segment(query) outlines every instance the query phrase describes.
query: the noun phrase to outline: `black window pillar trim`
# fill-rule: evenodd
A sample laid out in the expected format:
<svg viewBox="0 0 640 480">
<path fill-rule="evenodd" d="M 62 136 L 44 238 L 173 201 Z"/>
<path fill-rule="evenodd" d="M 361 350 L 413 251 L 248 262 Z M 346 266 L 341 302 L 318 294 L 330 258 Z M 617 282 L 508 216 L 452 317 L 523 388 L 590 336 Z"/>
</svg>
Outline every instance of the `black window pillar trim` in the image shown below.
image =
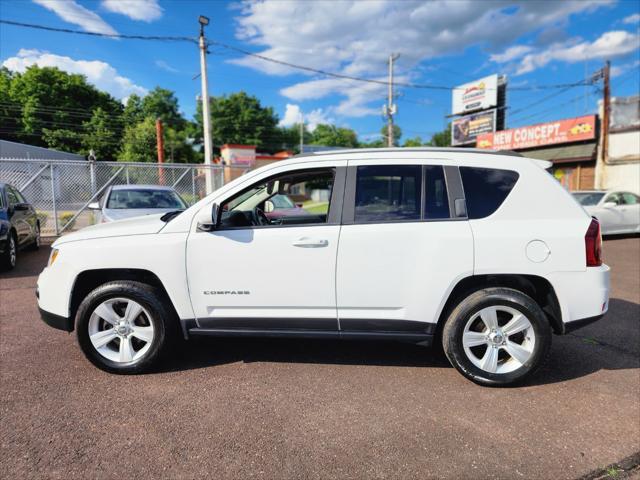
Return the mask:
<svg viewBox="0 0 640 480">
<path fill-rule="evenodd" d="M 447 188 L 450 216 L 451 219 L 468 219 L 468 210 L 466 207 L 466 200 L 460 173 L 458 166 L 444 165 L 444 170 L 445 180 Z M 465 215 L 458 215 L 456 211 L 456 200 L 464 202 L 465 208 Z"/>
</svg>

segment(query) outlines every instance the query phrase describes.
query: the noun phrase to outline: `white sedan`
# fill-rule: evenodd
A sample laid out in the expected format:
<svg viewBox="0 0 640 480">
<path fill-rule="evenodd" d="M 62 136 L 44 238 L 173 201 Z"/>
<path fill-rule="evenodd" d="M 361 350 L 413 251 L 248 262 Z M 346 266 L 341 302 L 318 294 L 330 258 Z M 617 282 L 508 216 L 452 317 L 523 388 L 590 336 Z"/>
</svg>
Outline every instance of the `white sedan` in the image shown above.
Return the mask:
<svg viewBox="0 0 640 480">
<path fill-rule="evenodd" d="M 574 197 L 584 208 L 589 214 L 597 218 L 600 222 L 602 234 L 607 235 L 635 233 L 640 233 L 640 197 L 634 193 L 623 191 L 579 191 L 573 192 Z"/>
<path fill-rule="evenodd" d="M 101 201 L 89 204 L 89 209 L 98 211 L 98 223 L 103 223 L 146 215 L 185 210 L 188 206 L 176 191 L 170 187 L 154 185 L 115 185 L 108 188 Z"/>
</svg>

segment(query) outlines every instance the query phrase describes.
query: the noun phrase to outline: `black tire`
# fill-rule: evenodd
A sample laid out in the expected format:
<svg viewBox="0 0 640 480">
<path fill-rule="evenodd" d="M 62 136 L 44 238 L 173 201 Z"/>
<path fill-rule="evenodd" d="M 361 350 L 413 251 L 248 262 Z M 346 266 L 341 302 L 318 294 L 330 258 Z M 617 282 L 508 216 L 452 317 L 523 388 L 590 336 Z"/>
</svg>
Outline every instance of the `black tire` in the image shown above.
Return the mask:
<svg viewBox="0 0 640 480">
<path fill-rule="evenodd" d="M 121 374 L 138 374 L 152 371 L 171 348 L 178 334 L 177 321 L 172 308 L 161 291 L 144 283 L 133 281 L 113 281 L 102 285 L 90 292 L 80 305 L 75 318 L 75 325 L 77 340 L 85 356 L 97 367 L 107 372 Z M 101 303 L 112 298 L 121 298 L 132 299 L 144 307 L 150 314 L 148 320 L 154 328 L 154 335 L 149 348 L 141 358 L 129 363 L 121 363 L 110 360 L 98 352 L 94 347 L 89 337 L 89 322 L 94 311 Z"/>
<path fill-rule="evenodd" d="M 13 230 L 9 234 L 7 240 L 7 244 L 5 250 L 0 257 L 0 269 L 7 271 L 11 270 L 16 267 L 17 259 L 18 245 L 16 236 Z"/>
<path fill-rule="evenodd" d="M 548 355 L 551 344 L 551 328 L 545 314 L 537 303 L 529 296 L 517 290 L 506 288 L 487 288 L 473 293 L 464 299 L 451 313 L 447 319 L 443 329 L 442 338 L 443 348 L 447 357 L 453 366 L 466 377 L 475 383 L 486 386 L 505 386 L 519 384 L 542 366 Z M 531 324 L 535 339 L 534 347 L 528 360 L 518 368 L 510 372 L 502 373 L 491 373 L 475 365 L 467 355 L 463 347 L 462 338 L 465 327 L 475 314 L 489 306 L 501 306 L 514 309 L 525 315 Z"/>
<path fill-rule="evenodd" d="M 29 244 L 28 250 L 35 251 L 39 250 L 41 243 L 41 234 L 40 227 L 39 223 L 37 223 L 36 228 L 36 237 L 30 245 Z"/>
</svg>

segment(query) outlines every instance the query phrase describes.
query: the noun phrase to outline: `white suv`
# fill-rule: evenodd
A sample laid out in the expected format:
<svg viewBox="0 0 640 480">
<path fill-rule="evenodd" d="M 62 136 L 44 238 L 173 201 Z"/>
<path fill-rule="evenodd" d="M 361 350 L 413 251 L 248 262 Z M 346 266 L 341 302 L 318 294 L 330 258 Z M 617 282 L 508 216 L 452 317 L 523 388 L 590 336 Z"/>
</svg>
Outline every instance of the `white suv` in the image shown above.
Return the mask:
<svg viewBox="0 0 640 480">
<path fill-rule="evenodd" d="M 390 339 L 427 345 L 440 340 L 448 359 L 464 376 L 483 385 L 505 385 L 520 381 L 541 365 L 550 348 L 552 332 L 560 335 L 601 317 L 608 309 L 609 268 L 602 264 L 599 226 L 545 169 L 551 164 L 508 153 L 453 149 L 375 149 L 301 155 L 251 172 L 229 183 L 181 213 L 148 216 L 90 227 L 56 240 L 49 263 L 38 279 L 39 306 L 44 321 L 53 327 L 76 332 L 80 347 L 95 366 L 114 373 L 135 373 L 149 370 L 168 349 L 173 340 L 201 335 L 222 337 L 255 336 L 383 340 Z"/>
</svg>

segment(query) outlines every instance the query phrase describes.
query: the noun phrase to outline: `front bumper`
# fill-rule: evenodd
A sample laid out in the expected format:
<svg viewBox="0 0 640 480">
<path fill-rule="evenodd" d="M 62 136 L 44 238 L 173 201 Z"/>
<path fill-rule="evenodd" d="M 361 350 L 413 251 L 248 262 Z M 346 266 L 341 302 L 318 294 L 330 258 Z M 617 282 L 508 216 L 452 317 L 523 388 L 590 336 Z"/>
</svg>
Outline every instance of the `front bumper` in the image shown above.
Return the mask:
<svg viewBox="0 0 640 480">
<path fill-rule="evenodd" d="M 72 332 L 74 329 L 74 327 L 72 319 L 54 314 L 46 311 L 39 307 L 38 308 L 42 319 L 45 323 L 51 327 L 68 332 Z"/>
</svg>

